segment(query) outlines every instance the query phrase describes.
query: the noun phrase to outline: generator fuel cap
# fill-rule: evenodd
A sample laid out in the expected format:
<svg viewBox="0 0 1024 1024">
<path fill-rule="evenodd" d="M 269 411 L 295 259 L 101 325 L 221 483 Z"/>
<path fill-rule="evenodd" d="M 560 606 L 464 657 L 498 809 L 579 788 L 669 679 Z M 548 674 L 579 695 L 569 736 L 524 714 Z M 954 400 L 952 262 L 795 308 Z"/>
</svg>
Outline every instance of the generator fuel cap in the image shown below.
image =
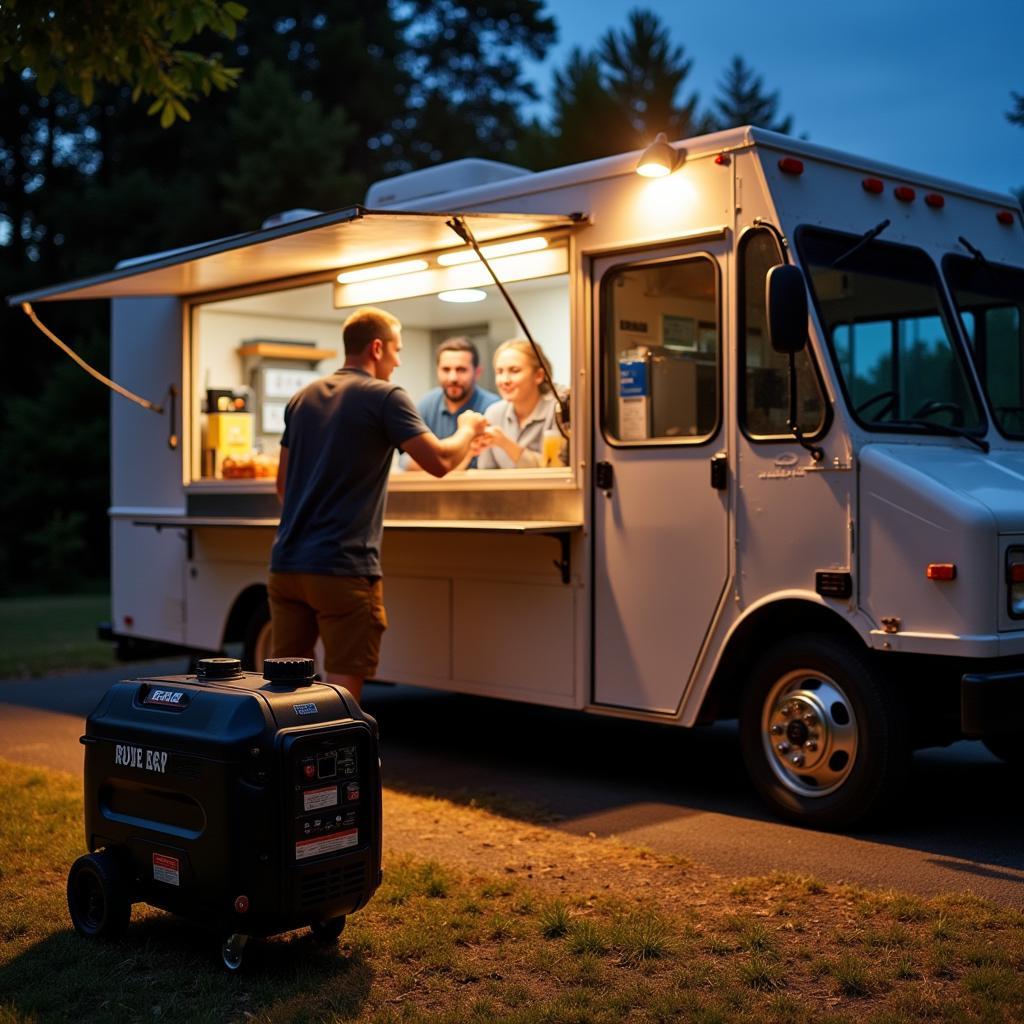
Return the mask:
<svg viewBox="0 0 1024 1024">
<path fill-rule="evenodd" d="M 238 658 L 225 657 L 201 658 L 196 665 L 196 676 L 199 681 L 209 681 L 235 679 L 242 676 L 241 662 Z"/>
<path fill-rule="evenodd" d="M 272 683 L 290 686 L 304 686 L 312 684 L 315 680 L 315 667 L 314 660 L 310 658 L 270 658 L 263 661 L 263 678 Z"/>
</svg>

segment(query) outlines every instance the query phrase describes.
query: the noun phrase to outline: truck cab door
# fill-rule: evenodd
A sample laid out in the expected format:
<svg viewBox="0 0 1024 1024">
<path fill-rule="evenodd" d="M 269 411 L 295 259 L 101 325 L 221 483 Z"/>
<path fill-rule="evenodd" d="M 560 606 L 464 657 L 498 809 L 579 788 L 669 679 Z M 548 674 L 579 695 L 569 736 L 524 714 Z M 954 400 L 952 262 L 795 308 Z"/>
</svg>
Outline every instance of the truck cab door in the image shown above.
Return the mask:
<svg viewBox="0 0 1024 1024">
<path fill-rule="evenodd" d="M 593 702 L 669 715 L 677 711 L 726 588 L 729 562 L 725 448 L 724 360 L 722 287 L 727 243 L 719 241 L 605 257 L 592 261 L 595 348 L 592 494 L 593 552 Z"/>
</svg>

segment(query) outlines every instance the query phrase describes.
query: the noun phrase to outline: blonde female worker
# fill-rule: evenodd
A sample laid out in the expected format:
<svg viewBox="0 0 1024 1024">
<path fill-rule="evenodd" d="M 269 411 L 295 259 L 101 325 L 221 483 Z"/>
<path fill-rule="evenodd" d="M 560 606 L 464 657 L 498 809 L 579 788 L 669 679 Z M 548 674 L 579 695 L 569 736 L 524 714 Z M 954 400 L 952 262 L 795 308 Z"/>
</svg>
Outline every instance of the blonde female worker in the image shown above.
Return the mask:
<svg viewBox="0 0 1024 1024">
<path fill-rule="evenodd" d="M 489 445 L 477 456 L 478 469 L 532 468 L 544 465 L 544 436 L 558 435 L 555 417 L 558 404 L 545 377 L 545 368 L 550 380 L 550 365 L 539 347 L 541 363 L 529 341 L 514 339 L 502 343 L 494 353 L 495 383 L 501 399 L 483 412 L 488 424 L 484 437 Z M 559 455 L 555 458 L 556 464 L 566 464 L 567 456 L 564 444 L 558 444 Z"/>
</svg>

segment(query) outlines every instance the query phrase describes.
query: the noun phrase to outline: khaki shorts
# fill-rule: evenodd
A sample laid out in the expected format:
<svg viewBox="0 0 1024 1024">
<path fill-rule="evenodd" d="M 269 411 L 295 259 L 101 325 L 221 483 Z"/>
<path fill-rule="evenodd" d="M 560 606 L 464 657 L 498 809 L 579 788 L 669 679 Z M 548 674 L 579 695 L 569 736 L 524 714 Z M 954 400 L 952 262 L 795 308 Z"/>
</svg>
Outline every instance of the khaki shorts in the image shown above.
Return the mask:
<svg viewBox="0 0 1024 1024">
<path fill-rule="evenodd" d="M 383 601 L 383 583 L 379 577 L 348 577 L 301 573 L 271 573 L 269 577 L 268 591 L 272 625 L 271 647 L 274 657 L 312 657 L 317 635 L 322 638 L 325 650 L 324 666 L 327 672 L 367 678 L 375 675 L 379 659 L 382 632 L 388 627 Z"/>
</svg>

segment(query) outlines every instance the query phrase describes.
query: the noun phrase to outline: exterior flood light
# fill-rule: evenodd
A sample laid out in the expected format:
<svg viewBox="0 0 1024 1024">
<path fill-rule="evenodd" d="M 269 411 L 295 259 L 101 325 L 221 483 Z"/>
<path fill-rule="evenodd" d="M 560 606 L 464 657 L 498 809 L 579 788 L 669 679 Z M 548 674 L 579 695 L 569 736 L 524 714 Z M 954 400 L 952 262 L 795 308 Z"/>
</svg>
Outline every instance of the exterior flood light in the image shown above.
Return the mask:
<svg viewBox="0 0 1024 1024">
<path fill-rule="evenodd" d="M 453 303 L 472 303 L 482 301 L 486 299 L 487 293 L 481 289 L 469 288 L 464 289 L 457 289 L 439 292 L 437 297 L 442 301 Z"/>
<path fill-rule="evenodd" d="M 668 142 L 666 135 L 662 132 L 657 134 L 655 140 L 644 151 L 636 167 L 636 173 L 644 177 L 657 178 L 669 175 L 677 166 L 679 162 L 679 157 L 676 151 Z"/>
</svg>

